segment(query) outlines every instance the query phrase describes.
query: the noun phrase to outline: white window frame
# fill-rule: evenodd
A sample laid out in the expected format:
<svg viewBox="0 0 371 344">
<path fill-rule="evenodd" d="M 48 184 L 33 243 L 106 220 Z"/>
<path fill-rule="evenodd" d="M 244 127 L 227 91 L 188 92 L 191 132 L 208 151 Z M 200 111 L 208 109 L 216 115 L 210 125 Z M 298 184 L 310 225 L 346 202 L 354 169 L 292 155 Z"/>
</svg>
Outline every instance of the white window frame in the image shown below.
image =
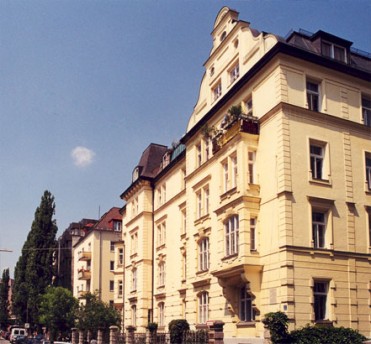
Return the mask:
<svg viewBox="0 0 371 344">
<path fill-rule="evenodd" d="M 196 167 L 200 167 L 202 164 L 202 145 L 200 141 L 197 145 L 196 143 Z"/>
<path fill-rule="evenodd" d="M 131 308 L 131 318 L 132 326 L 136 327 L 134 326 L 136 326 L 137 310 L 136 305 L 132 305 Z"/>
<path fill-rule="evenodd" d="M 250 151 L 249 149 L 248 154 L 248 176 L 249 184 L 256 184 L 256 178 L 255 174 L 256 164 L 255 166 L 256 152 L 254 151 Z"/>
<path fill-rule="evenodd" d="M 222 85 L 221 80 L 219 80 L 212 89 L 213 100 L 214 102 L 221 97 L 222 93 Z"/>
<path fill-rule="evenodd" d="M 230 84 L 232 84 L 239 78 L 240 74 L 239 66 L 239 62 L 237 60 L 237 64 L 236 62 L 229 71 L 229 78 Z"/>
<path fill-rule="evenodd" d="M 222 175 L 223 185 L 223 192 L 227 192 L 229 189 L 229 172 L 228 159 L 227 159 L 222 162 L 222 171 L 223 177 Z"/>
<path fill-rule="evenodd" d="M 157 225 L 157 247 L 161 246 L 166 244 L 166 221 L 163 221 Z"/>
<path fill-rule="evenodd" d="M 253 101 L 251 96 L 244 102 L 245 106 L 246 115 L 251 116 L 253 116 Z"/>
<path fill-rule="evenodd" d="M 131 287 L 131 291 L 136 291 L 137 289 L 137 268 L 133 268 L 132 271 Z"/>
<path fill-rule="evenodd" d="M 131 239 L 131 255 L 133 255 L 137 253 L 138 251 L 138 231 L 136 231 L 132 233 L 130 237 Z"/>
<path fill-rule="evenodd" d="M 307 80 L 306 83 L 306 91 L 307 103 L 308 109 L 313 111 L 320 112 L 321 110 L 321 99 L 320 95 L 321 85 L 318 81 L 311 80 Z M 312 86 L 316 86 L 316 90 L 312 89 L 311 90 Z"/>
<path fill-rule="evenodd" d="M 239 250 L 239 216 L 237 215 L 232 215 L 224 222 L 225 240 L 226 257 L 230 256 L 238 254 Z"/>
<path fill-rule="evenodd" d="M 209 238 L 207 237 L 205 237 L 200 240 L 198 245 L 199 251 L 199 256 L 198 263 L 199 261 L 198 267 L 199 271 L 205 271 L 209 270 L 209 265 L 210 261 L 209 257 L 210 253 L 209 248 Z"/>
<path fill-rule="evenodd" d="M 124 261 L 124 252 L 123 248 L 119 248 L 118 251 L 118 264 L 119 266 L 123 265 Z"/>
<path fill-rule="evenodd" d="M 233 188 L 237 187 L 238 179 L 238 165 L 237 154 L 233 154 L 235 155 L 232 155 L 230 159 L 231 159 L 232 177 L 231 184 L 231 188 Z"/>
<path fill-rule="evenodd" d="M 199 324 L 203 324 L 207 322 L 209 315 L 209 296 L 208 292 L 204 291 L 200 293 L 198 297 L 198 306 L 199 304 L 198 313 L 198 322 Z"/>
<path fill-rule="evenodd" d="M 320 182 L 331 183 L 330 178 L 330 150 L 329 143 L 315 139 L 309 137 L 309 146 L 308 144 L 309 159 L 310 181 L 316 182 Z M 320 149 L 320 152 L 314 152 L 315 149 Z"/>
<path fill-rule="evenodd" d="M 320 210 L 312 209 L 312 235 L 313 247 L 316 248 L 326 248 L 327 215 L 327 212 Z"/>
<path fill-rule="evenodd" d="M 328 57 L 337 61 L 340 61 L 346 63 L 347 61 L 347 50 L 343 47 L 327 41 L 322 41 L 321 47 L 322 55 Z M 336 49 L 343 52 L 343 58 L 338 58 L 336 53 Z M 324 46 L 327 46 L 328 52 L 328 54 L 326 50 L 325 52 Z"/>
<path fill-rule="evenodd" d="M 165 326 L 165 304 L 164 302 L 160 302 L 158 305 L 158 325 L 161 326 Z"/>
<path fill-rule="evenodd" d="M 316 278 L 313 282 L 313 306 L 314 318 L 315 322 L 320 322 L 325 320 L 329 320 L 329 281 L 323 280 L 316 280 Z"/>
<path fill-rule="evenodd" d="M 161 287 L 165 285 L 166 272 L 165 269 L 165 263 L 166 262 L 162 261 L 158 264 L 158 279 L 157 283 L 158 287 Z"/>
<path fill-rule="evenodd" d="M 366 189 L 367 191 L 371 191 L 371 152 L 366 152 L 365 155 L 365 166 L 366 184 Z"/>
</svg>

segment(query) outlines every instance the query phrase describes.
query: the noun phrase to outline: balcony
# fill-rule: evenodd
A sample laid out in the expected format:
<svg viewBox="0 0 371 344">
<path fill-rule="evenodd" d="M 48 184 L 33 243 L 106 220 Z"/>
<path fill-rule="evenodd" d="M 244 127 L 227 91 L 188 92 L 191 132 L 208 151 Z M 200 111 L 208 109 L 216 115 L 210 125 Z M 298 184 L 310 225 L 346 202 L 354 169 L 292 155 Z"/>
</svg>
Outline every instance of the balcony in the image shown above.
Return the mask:
<svg viewBox="0 0 371 344">
<path fill-rule="evenodd" d="M 78 293 L 78 297 L 81 298 L 85 297 L 89 292 L 90 291 L 86 291 L 80 290 Z"/>
<path fill-rule="evenodd" d="M 234 137 L 240 132 L 244 133 L 248 133 L 254 135 L 259 135 L 259 123 L 257 118 L 252 116 L 244 115 L 241 114 L 238 118 L 234 118 L 228 119 L 228 122 L 223 125 L 223 129 L 217 130 L 212 138 L 212 150 L 214 155 L 218 151 Z"/>
<path fill-rule="evenodd" d="M 78 279 L 81 280 L 90 280 L 91 278 L 91 273 L 90 269 L 86 269 L 82 268 L 78 270 Z"/>
<path fill-rule="evenodd" d="M 81 261 L 86 261 L 91 260 L 91 252 L 87 251 L 82 251 L 78 252 L 78 260 Z"/>
</svg>

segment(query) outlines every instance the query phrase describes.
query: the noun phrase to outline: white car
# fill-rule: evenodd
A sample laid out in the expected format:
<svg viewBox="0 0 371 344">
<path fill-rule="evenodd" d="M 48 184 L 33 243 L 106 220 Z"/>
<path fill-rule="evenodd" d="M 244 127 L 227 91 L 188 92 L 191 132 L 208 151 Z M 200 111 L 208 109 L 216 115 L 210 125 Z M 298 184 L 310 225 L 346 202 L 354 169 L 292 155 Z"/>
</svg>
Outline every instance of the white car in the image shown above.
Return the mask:
<svg viewBox="0 0 371 344">
<path fill-rule="evenodd" d="M 13 328 L 12 328 L 10 333 L 10 337 L 9 339 L 11 343 L 15 343 L 15 341 L 16 337 L 20 335 L 25 336 L 27 336 L 27 332 L 25 328 L 15 327 Z"/>
</svg>

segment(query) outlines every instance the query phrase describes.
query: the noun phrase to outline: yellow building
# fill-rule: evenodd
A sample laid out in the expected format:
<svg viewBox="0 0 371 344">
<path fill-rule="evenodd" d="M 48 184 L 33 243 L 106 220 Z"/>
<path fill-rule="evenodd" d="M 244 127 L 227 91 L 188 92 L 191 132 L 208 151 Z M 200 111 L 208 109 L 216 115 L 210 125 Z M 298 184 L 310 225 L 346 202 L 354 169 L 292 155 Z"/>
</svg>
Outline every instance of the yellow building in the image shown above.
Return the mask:
<svg viewBox="0 0 371 344">
<path fill-rule="evenodd" d="M 123 289 L 123 279 L 115 278 L 115 271 L 119 272 L 121 268 L 119 264 L 118 249 L 115 245 L 119 245 L 122 237 L 122 217 L 117 207 L 113 207 L 101 217 L 99 221 L 73 246 L 73 259 L 74 263 L 73 278 L 73 295 L 77 298 L 81 298 L 88 292 L 97 294 L 100 300 L 113 306 L 116 300 L 119 310 L 121 305 L 117 300 L 118 297 L 122 297 Z"/>
<path fill-rule="evenodd" d="M 286 39 L 252 29 L 249 23 L 238 19 L 238 13 L 224 6 L 218 14 L 211 34 L 213 46 L 206 62 L 198 99 L 180 144 L 173 148 L 152 144 L 146 149 L 134 170 L 131 183 L 121 196 L 126 203 L 123 221 L 123 240 L 125 244 L 125 281 L 124 295 L 125 325 L 134 325 L 141 331 L 151 320 L 165 328 L 172 319 L 185 318 L 193 328 L 205 325 L 208 320 L 223 320 L 226 343 L 262 343 L 264 328 L 261 320 L 268 311 L 284 311 L 290 319 L 290 330 L 307 324 L 324 323 L 353 328 L 370 337 L 371 232 L 371 56 L 352 49 L 351 42 L 322 31 L 312 34 L 304 31 L 292 32 Z"/>
</svg>

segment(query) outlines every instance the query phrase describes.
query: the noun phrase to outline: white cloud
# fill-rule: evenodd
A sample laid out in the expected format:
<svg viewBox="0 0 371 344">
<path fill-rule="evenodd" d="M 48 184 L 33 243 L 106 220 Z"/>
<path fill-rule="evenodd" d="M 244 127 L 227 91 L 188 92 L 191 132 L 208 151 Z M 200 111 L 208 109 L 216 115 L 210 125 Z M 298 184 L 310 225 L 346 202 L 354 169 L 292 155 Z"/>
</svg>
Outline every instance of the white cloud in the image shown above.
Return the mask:
<svg viewBox="0 0 371 344">
<path fill-rule="evenodd" d="M 95 152 L 85 147 L 81 146 L 76 146 L 71 152 L 71 156 L 73 160 L 75 165 L 78 167 L 85 167 L 91 164 L 93 161 L 95 154 Z"/>
</svg>

